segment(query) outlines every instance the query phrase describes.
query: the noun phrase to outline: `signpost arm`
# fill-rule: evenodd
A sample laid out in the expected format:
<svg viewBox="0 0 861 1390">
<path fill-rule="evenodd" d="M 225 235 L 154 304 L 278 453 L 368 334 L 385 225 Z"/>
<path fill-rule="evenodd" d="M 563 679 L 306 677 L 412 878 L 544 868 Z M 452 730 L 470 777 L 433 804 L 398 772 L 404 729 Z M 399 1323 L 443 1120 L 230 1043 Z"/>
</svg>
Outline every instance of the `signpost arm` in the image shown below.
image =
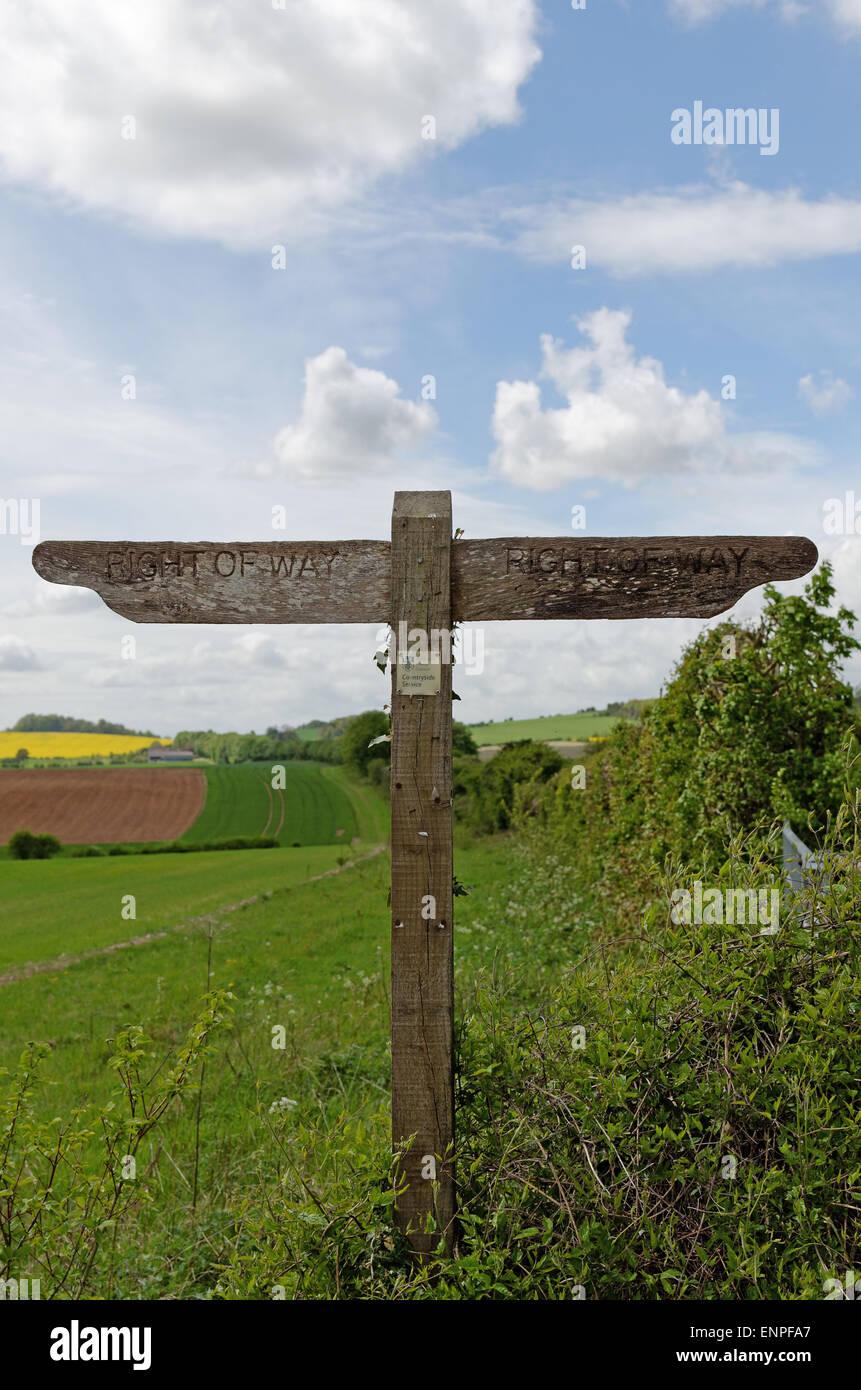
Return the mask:
<svg viewBox="0 0 861 1390">
<path fill-rule="evenodd" d="M 400 1178 L 407 1185 L 396 1206 L 398 1222 L 419 1258 L 434 1250 L 443 1234 L 447 1250 L 451 1248 L 454 1228 L 453 957 L 453 906 L 451 666 L 445 647 L 450 631 L 451 498 L 448 492 L 398 492 L 395 496 L 392 524 L 392 619 L 396 656 L 403 656 L 403 638 L 419 630 L 430 644 L 434 630 L 443 635 L 438 694 L 398 694 L 398 660 L 392 662 L 391 852 L 392 1123 L 394 1146 L 415 1136 L 401 1163 Z M 429 1216 L 434 1217 L 435 1233 L 425 1231 Z"/>
<path fill-rule="evenodd" d="M 730 609 L 744 594 L 766 582 L 802 577 L 817 563 L 817 547 L 806 537 L 721 536 L 618 538 L 503 538 L 460 542 L 453 551 L 450 492 L 396 492 L 390 545 L 379 541 L 222 543 L 43 541 L 34 549 L 33 565 L 44 580 L 94 589 L 116 614 L 146 623 L 365 623 L 389 619 L 396 635 L 395 656 L 404 656 L 412 632 L 424 637 L 424 653 L 407 673 L 393 661 L 391 806 L 392 1118 L 394 1146 L 409 1142 L 400 1166 L 405 1185 L 395 1212 L 419 1260 L 443 1243 L 450 1252 L 454 1236 L 452 720 L 449 640 L 453 611 L 459 621 L 711 617 Z M 441 663 L 429 668 L 434 631 L 441 636 Z"/>
</svg>

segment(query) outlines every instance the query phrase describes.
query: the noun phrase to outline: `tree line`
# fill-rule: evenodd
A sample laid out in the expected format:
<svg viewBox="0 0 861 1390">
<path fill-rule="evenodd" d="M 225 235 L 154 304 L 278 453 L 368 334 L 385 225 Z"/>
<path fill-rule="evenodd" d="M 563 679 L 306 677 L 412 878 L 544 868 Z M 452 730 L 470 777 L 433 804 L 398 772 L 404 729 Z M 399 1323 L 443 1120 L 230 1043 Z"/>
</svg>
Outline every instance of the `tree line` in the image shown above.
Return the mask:
<svg viewBox="0 0 861 1390">
<path fill-rule="evenodd" d="M 55 714 L 39 714 L 29 713 L 21 717 L 12 727 L 11 732 L 58 732 L 108 734 L 155 738 L 153 732 L 129 729 L 122 724 L 101 719 L 94 721 Z"/>
<path fill-rule="evenodd" d="M 210 730 L 184 730 L 177 733 L 173 741 L 174 748 L 191 750 L 197 756 L 204 757 L 221 764 L 233 764 L 247 762 L 278 762 L 298 760 L 332 763 L 344 762 L 342 738 L 330 738 L 303 740 L 292 730 L 281 729 L 265 734 L 228 732 L 220 733 Z"/>
</svg>

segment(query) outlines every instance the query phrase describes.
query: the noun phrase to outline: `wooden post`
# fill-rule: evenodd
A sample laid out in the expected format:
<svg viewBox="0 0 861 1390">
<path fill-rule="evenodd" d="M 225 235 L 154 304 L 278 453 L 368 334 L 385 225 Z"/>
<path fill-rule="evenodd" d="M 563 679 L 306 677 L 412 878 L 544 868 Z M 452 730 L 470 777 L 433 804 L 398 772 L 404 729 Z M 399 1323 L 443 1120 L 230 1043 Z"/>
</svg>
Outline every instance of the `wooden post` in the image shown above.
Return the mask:
<svg viewBox="0 0 861 1390">
<path fill-rule="evenodd" d="M 453 917 L 451 663 L 445 659 L 453 614 L 461 621 L 710 617 L 726 611 L 744 594 L 768 581 L 793 579 L 809 572 L 817 560 L 817 547 L 805 537 L 714 536 L 593 538 L 503 538 L 453 542 L 449 492 L 404 492 L 395 494 L 391 541 L 145 542 L 42 541 L 33 552 L 33 565 L 49 582 L 94 588 L 114 612 L 134 621 L 149 623 L 389 623 L 395 632 L 395 658 L 408 654 L 411 634 L 423 634 L 432 656 L 434 629 L 442 636 L 441 662 L 406 667 L 395 659 L 392 674 L 392 1017 L 391 1021 L 393 1143 L 412 1139 L 401 1166 L 407 1185 L 395 1212 L 419 1259 L 425 1257 L 443 1240 L 448 1251 L 453 1245 L 455 1198 L 453 1162 Z M 436 1231 L 425 1230 L 432 1215 Z"/>
<path fill-rule="evenodd" d="M 450 565 L 452 526 L 449 492 L 396 493 L 392 521 L 392 627 L 395 641 L 392 668 L 391 850 L 392 1130 L 395 1146 L 415 1135 L 399 1170 L 408 1185 L 397 1203 L 397 1221 L 420 1258 L 436 1248 L 442 1235 L 450 1250 L 454 1232 L 453 959 L 453 908 L 451 666 L 445 647 L 451 630 Z M 423 632 L 433 659 L 433 632 L 442 634 L 441 661 L 418 667 L 404 666 L 405 646 Z M 437 693 L 403 693 L 408 684 Z M 435 1231 L 425 1229 L 432 1215 Z"/>
</svg>

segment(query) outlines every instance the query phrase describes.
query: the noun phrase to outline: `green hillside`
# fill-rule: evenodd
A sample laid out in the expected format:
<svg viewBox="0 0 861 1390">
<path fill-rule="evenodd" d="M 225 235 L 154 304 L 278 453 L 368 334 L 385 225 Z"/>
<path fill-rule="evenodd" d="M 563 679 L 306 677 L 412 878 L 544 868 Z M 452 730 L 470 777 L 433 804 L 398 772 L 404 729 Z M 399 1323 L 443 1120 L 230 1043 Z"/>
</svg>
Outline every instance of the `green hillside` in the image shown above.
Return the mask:
<svg viewBox="0 0 861 1390">
<path fill-rule="evenodd" d="M 180 1045 L 207 986 L 231 990 L 233 1024 L 217 1031 L 206 1068 L 199 1152 L 196 1145 L 194 1101 L 174 1104 L 155 1143 L 169 1151 L 144 1171 L 136 1191 L 150 1196 L 121 1236 L 112 1274 L 94 1272 L 97 1286 L 116 1298 L 211 1298 L 218 1275 L 214 1265 L 231 1249 L 239 1206 L 271 1172 L 271 1106 L 284 1097 L 295 1099 L 302 1115 L 336 1118 L 345 1107 L 363 1116 L 375 1141 L 387 1142 L 388 1035 L 389 855 L 356 848 L 357 862 L 340 865 L 337 846 L 288 851 L 147 856 L 74 862 L 46 861 L 0 865 L 0 894 L 14 910 L 4 914 L 0 965 L 0 1068 L 13 1068 L 30 1039 L 49 1039 L 42 1080 L 34 1094 L 35 1110 L 46 1119 L 113 1099 L 123 1105 L 105 1041 L 130 1024 L 144 1023 L 155 1061 L 145 1074 L 158 1074 L 158 1061 Z M 472 886 L 506 875 L 507 849 L 480 847 L 462 859 Z M 469 936 L 470 900 L 463 899 L 462 970 L 474 955 Z M 163 936 L 119 951 L 110 947 L 120 941 L 169 927 Z M 194 1217 L 189 1205 L 196 1153 L 200 1164 L 200 1197 Z M 137 920 L 121 919 L 120 897 L 131 892 L 137 900 Z M 287 1047 L 279 1051 L 270 1044 L 275 1023 L 287 1027 Z M 51 967 L 28 975 L 20 968 L 27 961 Z M 1 979 L 14 960 L 19 972 L 12 983 Z M 95 1156 L 100 1142 L 97 1130 L 88 1142 Z M 507 933 L 516 944 L 519 927 Z M 45 1278 L 43 1296 L 54 1286 Z"/>
<path fill-rule="evenodd" d="M 529 719 L 507 720 L 468 726 L 478 745 L 496 744 L 528 738 L 540 740 L 580 741 L 597 736 L 606 736 L 618 722 L 620 716 L 591 712 L 542 716 Z M 348 716 L 325 724 L 317 723 L 297 727 L 293 732 L 303 742 L 311 742 L 342 733 L 344 725 L 350 721 Z"/>
<path fill-rule="evenodd" d="M 203 811 L 181 840 L 188 844 L 241 836 L 276 838 L 281 845 L 349 844 L 354 839 L 378 839 L 386 835 L 385 806 L 369 786 L 358 782 L 343 766 L 289 761 L 284 764 L 285 788 L 273 788 L 271 768 L 267 763 L 206 766 L 207 796 Z"/>
<path fill-rule="evenodd" d="M 508 720 L 487 724 L 469 725 L 470 730 L 478 746 L 493 745 L 525 739 L 548 741 L 584 741 L 591 737 L 608 735 L 619 721 L 617 716 L 609 716 L 590 712 L 564 715 L 544 716 L 531 719 Z"/>
<path fill-rule="evenodd" d="M 317 845 L 285 852 L 246 850 L 214 855 L 210 853 L 143 855 L 81 859 L 7 861 L 0 865 L 0 889 L 5 907 L 0 952 L 0 974 L 25 962 L 53 958 L 64 952 L 74 954 L 166 928 L 229 903 L 241 902 L 263 891 L 276 891 L 336 867 L 343 856 L 366 852 L 361 846 L 342 852 L 334 845 Z M 119 907 L 125 894 L 135 897 L 135 919 L 123 918 Z"/>
<path fill-rule="evenodd" d="M 345 715 L 336 717 L 329 721 L 313 720 L 305 724 L 293 728 L 292 733 L 302 742 L 324 741 L 342 736 L 346 727 L 356 715 Z"/>
</svg>

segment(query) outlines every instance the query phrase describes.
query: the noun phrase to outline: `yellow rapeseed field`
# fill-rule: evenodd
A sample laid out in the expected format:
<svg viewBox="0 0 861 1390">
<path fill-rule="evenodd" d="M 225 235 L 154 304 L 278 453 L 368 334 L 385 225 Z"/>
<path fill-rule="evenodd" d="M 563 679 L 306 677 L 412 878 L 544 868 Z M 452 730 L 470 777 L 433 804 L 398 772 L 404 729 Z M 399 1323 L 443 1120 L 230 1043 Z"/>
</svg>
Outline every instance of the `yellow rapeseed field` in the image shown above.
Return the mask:
<svg viewBox="0 0 861 1390">
<path fill-rule="evenodd" d="M 0 731 L 0 758 L 14 758 L 19 749 L 26 749 L 29 756 L 35 758 L 79 758 L 95 754 L 102 755 L 132 752 L 150 746 L 154 741 L 168 746 L 172 741 L 168 739 L 156 739 L 128 735 L 57 732 L 30 732 Z"/>
</svg>

